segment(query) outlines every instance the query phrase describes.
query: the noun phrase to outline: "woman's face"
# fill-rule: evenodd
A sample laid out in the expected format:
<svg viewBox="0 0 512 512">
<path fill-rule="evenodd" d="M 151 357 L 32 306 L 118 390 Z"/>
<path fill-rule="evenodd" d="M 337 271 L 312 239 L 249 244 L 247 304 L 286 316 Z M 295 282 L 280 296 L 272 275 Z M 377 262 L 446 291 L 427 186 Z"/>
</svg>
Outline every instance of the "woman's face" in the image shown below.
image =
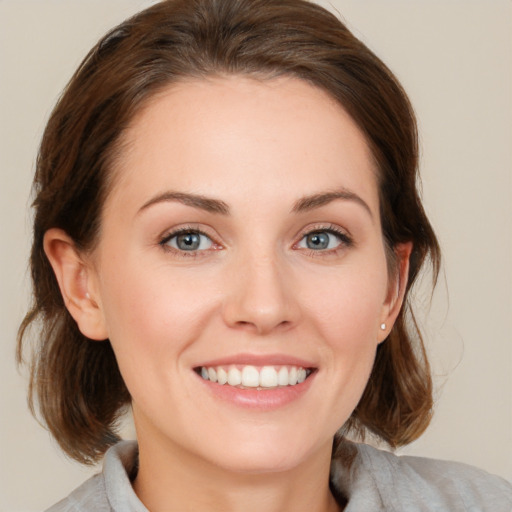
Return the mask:
<svg viewBox="0 0 512 512">
<path fill-rule="evenodd" d="M 124 151 L 115 169 L 113 189 L 105 204 L 100 241 L 93 254 L 86 282 L 133 400 L 134 415 L 140 446 L 157 453 L 172 453 L 236 471 L 273 471 L 295 467 L 322 450 L 330 449 L 334 433 L 351 415 L 367 383 L 378 343 L 388 334 L 379 327 L 385 321 L 389 329 L 397 312 L 396 289 L 389 284 L 382 236 L 375 165 L 362 133 L 344 110 L 323 92 L 295 78 L 259 81 L 241 76 L 180 83 L 160 94 L 137 116 L 126 135 Z"/>
</svg>

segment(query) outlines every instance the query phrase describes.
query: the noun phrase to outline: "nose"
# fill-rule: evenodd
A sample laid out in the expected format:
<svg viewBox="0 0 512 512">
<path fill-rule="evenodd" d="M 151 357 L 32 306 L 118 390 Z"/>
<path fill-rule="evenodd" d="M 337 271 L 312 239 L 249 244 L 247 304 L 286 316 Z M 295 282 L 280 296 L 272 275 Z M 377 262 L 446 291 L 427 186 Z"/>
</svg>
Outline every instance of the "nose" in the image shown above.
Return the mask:
<svg viewBox="0 0 512 512">
<path fill-rule="evenodd" d="M 300 309 L 292 275 L 285 265 L 279 263 L 278 258 L 257 258 L 253 257 L 242 261 L 228 276 L 229 284 L 226 283 L 228 291 L 226 295 L 223 310 L 224 321 L 231 327 L 252 332 L 259 335 L 269 334 L 277 330 L 287 330 L 296 324 L 300 316 Z"/>
</svg>

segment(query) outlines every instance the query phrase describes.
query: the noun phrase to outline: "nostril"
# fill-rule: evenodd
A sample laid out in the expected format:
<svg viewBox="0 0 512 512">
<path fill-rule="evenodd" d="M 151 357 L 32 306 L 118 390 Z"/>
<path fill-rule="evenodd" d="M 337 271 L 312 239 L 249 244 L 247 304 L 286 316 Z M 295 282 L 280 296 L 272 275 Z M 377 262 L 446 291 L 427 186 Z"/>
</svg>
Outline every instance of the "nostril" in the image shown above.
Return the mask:
<svg viewBox="0 0 512 512">
<path fill-rule="evenodd" d="M 254 322 L 242 320 L 236 322 L 231 326 L 245 330 L 255 332 L 259 334 L 265 334 L 276 331 L 282 330 L 286 330 L 292 325 L 292 321 L 285 320 L 276 322 L 269 318 L 265 322 L 262 318 Z"/>
</svg>

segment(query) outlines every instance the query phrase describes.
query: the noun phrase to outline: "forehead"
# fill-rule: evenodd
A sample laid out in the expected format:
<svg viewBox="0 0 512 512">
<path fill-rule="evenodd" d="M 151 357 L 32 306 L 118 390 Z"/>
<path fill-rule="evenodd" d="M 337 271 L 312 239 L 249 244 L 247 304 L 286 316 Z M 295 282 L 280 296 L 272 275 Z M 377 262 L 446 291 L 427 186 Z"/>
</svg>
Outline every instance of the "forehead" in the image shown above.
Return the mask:
<svg viewBox="0 0 512 512">
<path fill-rule="evenodd" d="M 299 79 L 290 77 L 266 80 L 237 76 L 185 81 L 171 85 L 153 97 L 135 117 L 123 137 L 122 151 L 115 165 L 112 190 L 107 202 L 137 200 L 168 189 L 218 196 L 228 202 L 255 200 L 260 196 L 265 201 L 293 201 L 295 196 L 341 187 L 353 189 L 376 207 L 378 203 L 376 171 L 372 154 L 360 129 L 342 107 L 325 92 Z"/>
</svg>

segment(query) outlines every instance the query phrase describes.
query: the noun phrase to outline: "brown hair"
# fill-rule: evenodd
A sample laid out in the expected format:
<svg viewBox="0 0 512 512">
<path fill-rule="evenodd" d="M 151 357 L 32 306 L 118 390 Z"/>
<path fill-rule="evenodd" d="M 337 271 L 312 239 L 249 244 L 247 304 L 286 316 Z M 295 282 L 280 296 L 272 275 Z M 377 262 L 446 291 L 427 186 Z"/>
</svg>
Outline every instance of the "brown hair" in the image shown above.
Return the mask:
<svg viewBox="0 0 512 512">
<path fill-rule="evenodd" d="M 113 29 L 90 52 L 72 78 L 49 119 L 40 147 L 34 184 L 35 212 L 31 265 L 34 301 L 19 330 L 18 361 L 22 360 L 29 325 L 39 329 L 31 359 L 29 402 L 33 411 L 37 408 L 49 429 L 67 454 L 84 463 L 95 461 L 117 440 L 116 419 L 130 399 L 109 342 L 99 343 L 86 340 L 67 311 L 55 277 L 43 250 L 43 236 L 53 226 L 65 230 L 80 251 L 90 251 L 99 237 L 101 212 L 108 190 L 112 166 L 121 147 L 119 141 L 136 112 L 159 90 L 187 77 L 199 78 L 219 74 L 248 74 L 265 78 L 287 75 L 298 77 L 326 91 L 347 110 L 365 134 L 378 166 L 382 228 L 392 269 L 393 247 L 402 242 L 413 241 L 405 304 L 387 340 L 379 345 L 375 365 L 363 397 L 345 427 L 362 431 L 367 429 L 394 446 L 410 442 L 419 436 L 429 423 L 432 405 L 432 387 L 429 368 L 421 336 L 410 314 L 407 296 L 426 258 L 430 257 L 436 277 L 441 257 L 436 238 L 423 210 L 417 189 L 418 146 L 415 116 L 405 93 L 389 69 L 334 16 L 316 4 L 301 0 L 168 0 L 156 4 Z"/>
</svg>

